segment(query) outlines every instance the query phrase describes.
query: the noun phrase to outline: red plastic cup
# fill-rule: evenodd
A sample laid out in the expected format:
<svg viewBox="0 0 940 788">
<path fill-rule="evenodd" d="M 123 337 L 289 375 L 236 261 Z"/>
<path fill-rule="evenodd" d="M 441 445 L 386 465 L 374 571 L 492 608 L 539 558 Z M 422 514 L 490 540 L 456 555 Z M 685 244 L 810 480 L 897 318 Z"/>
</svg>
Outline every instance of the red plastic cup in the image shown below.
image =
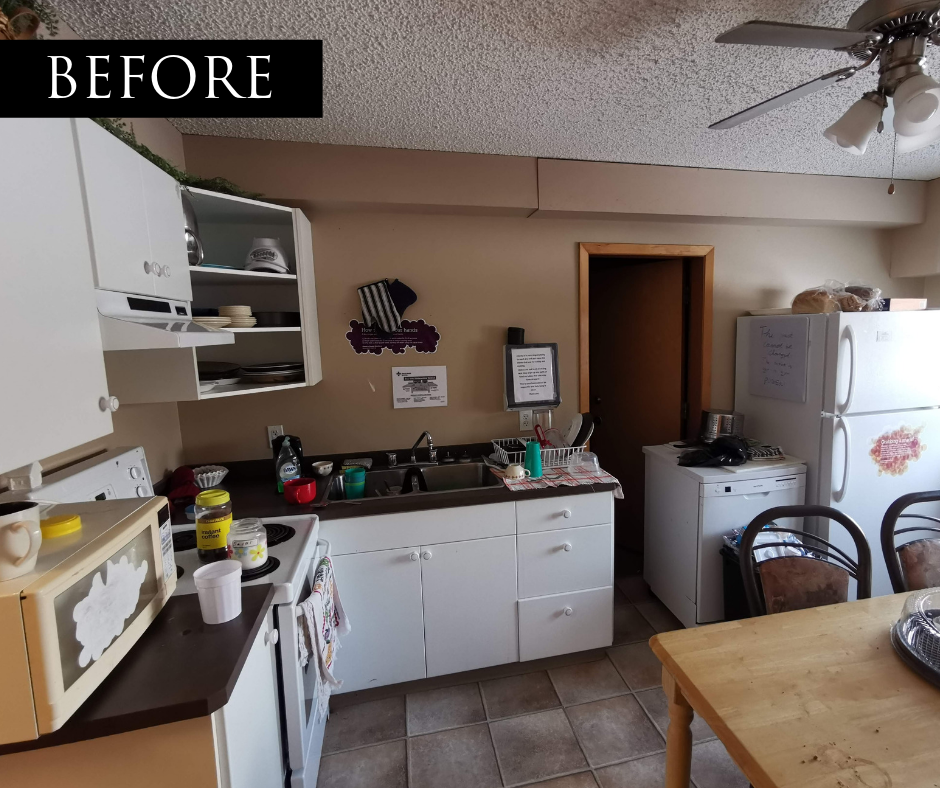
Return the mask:
<svg viewBox="0 0 940 788">
<path fill-rule="evenodd" d="M 284 493 L 285 497 L 290 503 L 297 504 L 307 504 L 314 500 L 316 496 L 316 480 L 312 478 L 299 478 L 284 482 Z"/>
</svg>

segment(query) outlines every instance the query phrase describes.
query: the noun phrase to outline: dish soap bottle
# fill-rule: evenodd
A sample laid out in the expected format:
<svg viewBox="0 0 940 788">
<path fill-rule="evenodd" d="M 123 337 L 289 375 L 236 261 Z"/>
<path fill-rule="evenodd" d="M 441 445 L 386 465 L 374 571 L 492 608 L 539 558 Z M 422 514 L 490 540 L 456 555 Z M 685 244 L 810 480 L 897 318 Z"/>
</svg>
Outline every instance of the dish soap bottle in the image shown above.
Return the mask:
<svg viewBox="0 0 940 788">
<path fill-rule="evenodd" d="M 283 494 L 285 482 L 302 476 L 298 456 L 291 446 L 289 438 L 285 438 L 282 443 L 276 462 L 277 492 Z"/>
</svg>

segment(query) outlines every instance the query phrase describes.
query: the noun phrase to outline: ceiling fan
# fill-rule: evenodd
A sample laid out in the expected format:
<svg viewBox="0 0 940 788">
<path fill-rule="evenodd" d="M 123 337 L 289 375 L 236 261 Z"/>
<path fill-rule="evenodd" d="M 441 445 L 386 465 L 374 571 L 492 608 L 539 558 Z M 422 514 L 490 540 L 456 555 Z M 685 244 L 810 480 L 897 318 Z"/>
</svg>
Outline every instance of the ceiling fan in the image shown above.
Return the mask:
<svg viewBox="0 0 940 788">
<path fill-rule="evenodd" d="M 928 46 L 940 43 L 940 5 L 937 0 L 914 2 L 903 0 L 867 0 L 850 18 L 845 28 L 831 28 L 761 21 L 748 22 L 719 35 L 715 42 L 722 43 L 835 50 L 845 52 L 859 63 L 829 73 L 712 124 L 710 129 L 725 129 L 733 127 L 851 77 L 878 61 L 879 77 L 877 88 L 862 95 L 842 117 L 824 131 L 824 137 L 858 156 L 865 152 L 872 133 L 883 128 L 882 118 L 891 98 L 898 153 L 911 152 L 940 141 L 940 84 L 927 74 L 925 54 Z"/>
</svg>

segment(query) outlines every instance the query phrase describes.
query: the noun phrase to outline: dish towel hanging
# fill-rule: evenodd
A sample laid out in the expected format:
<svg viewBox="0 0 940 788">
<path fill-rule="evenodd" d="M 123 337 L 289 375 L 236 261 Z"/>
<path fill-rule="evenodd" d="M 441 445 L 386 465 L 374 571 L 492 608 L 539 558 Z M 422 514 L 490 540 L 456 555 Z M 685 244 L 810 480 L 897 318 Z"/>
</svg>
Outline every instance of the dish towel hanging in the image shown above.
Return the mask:
<svg viewBox="0 0 940 788">
<path fill-rule="evenodd" d="M 401 316 L 389 292 L 388 280 L 382 280 L 377 282 L 358 288 L 362 308 L 363 322 L 367 327 L 377 326 L 381 330 L 387 333 L 395 332 L 401 328 Z"/>
<path fill-rule="evenodd" d="M 313 590 L 310 596 L 299 605 L 302 623 L 298 631 L 298 645 L 301 667 L 306 669 L 309 663 L 316 672 L 315 696 L 318 700 L 317 720 L 321 720 L 328 710 L 329 698 L 333 690 L 341 687 L 342 683 L 333 676 L 332 669 L 340 636 L 345 636 L 350 630 L 350 625 L 342 606 L 335 580 L 331 559 L 328 555 L 321 558 L 315 571 Z"/>
</svg>

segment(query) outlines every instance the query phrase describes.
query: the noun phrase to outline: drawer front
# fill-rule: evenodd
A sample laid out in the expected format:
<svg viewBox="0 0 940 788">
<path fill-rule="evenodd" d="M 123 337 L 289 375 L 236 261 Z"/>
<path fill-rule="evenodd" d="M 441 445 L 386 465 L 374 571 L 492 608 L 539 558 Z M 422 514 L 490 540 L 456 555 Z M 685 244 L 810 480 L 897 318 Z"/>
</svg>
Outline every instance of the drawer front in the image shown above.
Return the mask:
<svg viewBox="0 0 940 788">
<path fill-rule="evenodd" d="M 613 584 L 612 553 L 613 524 L 599 525 L 518 535 L 519 595 L 520 599 L 609 586 Z"/>
<path fill-rule="evenodd" d="M 407 512 L 321 521 L 320 537 L 331 541 L 333 555 L 339 555 L 502 536 L 515 535 L 515 503 L 502 503 Z"/>
<path fill-rule="evenodd" d="M 561 496 L 520 502 L 516 504 L 517 530 L 520 534 L 608 523 L 613 523 L 613 500 L 612 493 L 595 493 L 579 495 Z"/>
<path fill-rule="evenodd" d="M 611 646 L 613 638 L 613 586 L 606 588 L 521 600 L 519 604 L 520 638 L 520 660 L 525 661 L 579 651 Z"/>
</svg>

